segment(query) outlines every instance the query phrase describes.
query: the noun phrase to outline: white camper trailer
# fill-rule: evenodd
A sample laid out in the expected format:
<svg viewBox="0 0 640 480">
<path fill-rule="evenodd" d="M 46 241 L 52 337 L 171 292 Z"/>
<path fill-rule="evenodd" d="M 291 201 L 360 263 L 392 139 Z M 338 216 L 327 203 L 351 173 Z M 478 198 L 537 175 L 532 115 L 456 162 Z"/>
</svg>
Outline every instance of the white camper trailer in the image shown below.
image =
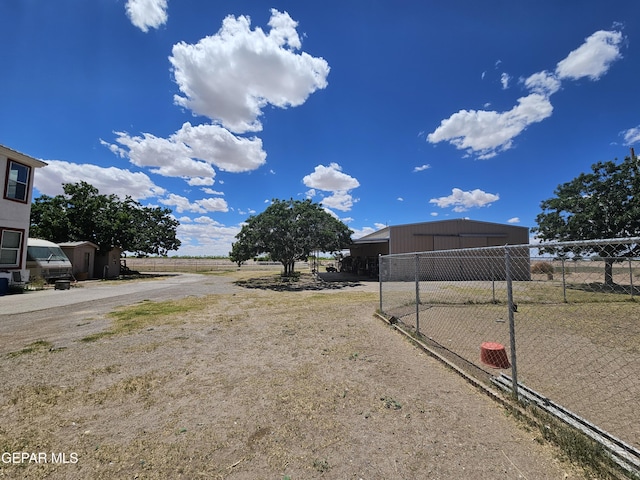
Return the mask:
<svg viewBox="0 0 640 480">
<path fill-rule="evenodd" d="M 56 280 L 72 278 L 72 265 L 68 258 L 59 246 L 52 242 L 40 239 L 28 238 L 27 261 L 27 267 L 30 271 L 30 277 L 32 280 L 39 277 L 43 278 L 46 282 L 52 282 Z"/>
</svg>

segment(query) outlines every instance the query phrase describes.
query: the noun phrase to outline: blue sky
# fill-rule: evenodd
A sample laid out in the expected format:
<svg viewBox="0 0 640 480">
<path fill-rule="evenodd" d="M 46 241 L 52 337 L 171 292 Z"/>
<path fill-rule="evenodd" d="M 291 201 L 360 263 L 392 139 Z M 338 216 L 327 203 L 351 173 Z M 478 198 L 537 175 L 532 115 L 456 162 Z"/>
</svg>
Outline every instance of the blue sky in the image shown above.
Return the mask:
<svg viewBox="0 0 640 480">
<path fill-rule="evenodd" d="M 102 192 L 133 196 L 143 204 L 170 208 L 178 220 L 181 255 L 225 255 L 245 218 L 264 210 L 272 198 L 314 199 L 351 227 L 358 237 L 388 225 L 461 218 L 534 227 L 541 201 L 552 196 L 555 188 L 602 160 L 623 159 L 640 141 L 640 1 L 538 1 L 534 2 L 449 0 L 445 2 L 352 0 L 313 2 L 290 1 L 126 0 L 0 1 L 3 37 L 0 47 L 1 144 L 49 163 L 36 173 L 34 196 L 60 194 L 63 184 L 86 180 Z"/>
</svg>

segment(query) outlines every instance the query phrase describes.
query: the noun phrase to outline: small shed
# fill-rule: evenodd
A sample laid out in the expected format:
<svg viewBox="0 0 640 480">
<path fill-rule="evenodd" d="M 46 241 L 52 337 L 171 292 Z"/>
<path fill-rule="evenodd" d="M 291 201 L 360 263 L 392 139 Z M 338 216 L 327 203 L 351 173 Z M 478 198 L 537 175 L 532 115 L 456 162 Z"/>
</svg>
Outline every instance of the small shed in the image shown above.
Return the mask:
<svg viewBox="0 0 640 480">
<path fill-rule="evenodd" d="M 96 278 L 109 279 L 118 278 L 120 275 L 120 270 L 121 264 L 120 260 L 123 250 L 117 247 L 105 252 L 98 251 L 96 254 L 95 267 Z"/>
<path fill-rule="evenodd" d="M 77 280 L 85 280 L 94 278 L 94 267 L 98 245 L 88 241 L 77 241 L 75 242 L 66 242 L 58 244 L 72 263 L 72 273 Z"/>
</svg>

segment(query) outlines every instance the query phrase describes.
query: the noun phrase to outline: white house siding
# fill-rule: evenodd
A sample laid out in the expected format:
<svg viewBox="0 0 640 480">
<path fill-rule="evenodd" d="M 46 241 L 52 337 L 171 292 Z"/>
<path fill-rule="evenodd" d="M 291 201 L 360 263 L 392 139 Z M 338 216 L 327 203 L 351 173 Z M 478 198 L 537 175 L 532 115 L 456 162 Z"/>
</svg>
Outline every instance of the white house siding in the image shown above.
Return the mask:
<svg viewBox="0 0 640 480">
<path fill-rule="evenodd" d="M 33 187 L 33 180 L 36 169 L 46 166 L 46 163 L 21 153 L 0 145 L 0 247 L 4 247 L 4 257 L 0 256 L 0 274 L 12 282 L 14 272 L 20 272 L 23 281 L 28 280 L 28 272 L 26 268 L 27 240 L 29 236 L 30 215 Z M 13 200 L 8 190 L 9 178 L 9 168 L 12 161 L 18 164 L 29 168 L 24 201 Z M 13 247 L 17 247 L 16 259 L 13 260 Z M 13 241 L 19 238 L 19 245 L 14 245 Z"/>
</svg>

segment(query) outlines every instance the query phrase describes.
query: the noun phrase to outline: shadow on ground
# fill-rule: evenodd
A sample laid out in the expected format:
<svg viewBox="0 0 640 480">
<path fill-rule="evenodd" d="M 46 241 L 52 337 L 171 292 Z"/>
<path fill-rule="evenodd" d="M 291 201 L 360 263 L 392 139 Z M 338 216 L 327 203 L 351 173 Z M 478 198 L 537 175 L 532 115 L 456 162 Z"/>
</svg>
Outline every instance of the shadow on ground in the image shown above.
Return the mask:
<svg viewBox="0 0 640 480">
<path fill-rule="evenodd" d="M 280 275 L 253 278 L 234 282 L 237 285 L 246 288 L 251 288 L 279 291 L 327 290 L 354 287 L 362 285 L 360 281 L 355 277 L 349 275 L 337 273 L 321 273 L 316 275 L 308 274 L 301 274 L 294 277 L 284 277 Z"/>
</svg>

